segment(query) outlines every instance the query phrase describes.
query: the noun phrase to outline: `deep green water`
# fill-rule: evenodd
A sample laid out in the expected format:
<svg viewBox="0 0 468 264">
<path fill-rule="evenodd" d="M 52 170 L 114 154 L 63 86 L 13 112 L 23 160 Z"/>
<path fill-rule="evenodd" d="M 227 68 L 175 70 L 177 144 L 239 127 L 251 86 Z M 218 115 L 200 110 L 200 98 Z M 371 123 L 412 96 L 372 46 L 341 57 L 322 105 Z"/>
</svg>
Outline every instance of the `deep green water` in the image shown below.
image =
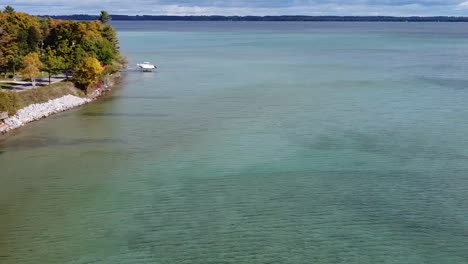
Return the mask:
<svg viewBox="0 0 468 264">
<path fill-rule="evenodd" d="M 120 85 L 109 98 L 29 125 L 0 140 L 0 263 L 357 263 L 468 263 L 468 24 L 418 23 L 188 23 L 183 22 L 157 23 L 117 23 L 122 49 L 133 65 L 146 60 L 159 65 L 158 73 L 125 72 Z"/>
</svg>

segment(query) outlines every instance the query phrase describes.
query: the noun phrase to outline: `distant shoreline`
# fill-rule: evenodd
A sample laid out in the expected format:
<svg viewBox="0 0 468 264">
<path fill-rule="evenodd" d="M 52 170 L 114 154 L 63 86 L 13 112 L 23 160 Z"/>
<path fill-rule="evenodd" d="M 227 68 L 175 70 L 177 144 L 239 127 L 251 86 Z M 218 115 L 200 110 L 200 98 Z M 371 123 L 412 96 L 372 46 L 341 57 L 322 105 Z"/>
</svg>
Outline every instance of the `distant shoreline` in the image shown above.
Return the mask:
<svg viewBox="0 0 468 264">
<path fill-rule="evenodd" d="M 117 15 L 113 14 L 111 16 L 114 21 L 242 21 L 289 22 L 468 22 L 468 17 L 440 16 L 421 17 L 417 16 L 405 17 L 383 16 L 170 16 L 148 15 Z M 98 20 L 100 16 L 77 14 L 75 15 L 55 15 L 51 16 L 45 15 L 41 15 L 38 17 L 50 17 L 55 19 L 87 21 L 92 20 Z"/>
</svg>

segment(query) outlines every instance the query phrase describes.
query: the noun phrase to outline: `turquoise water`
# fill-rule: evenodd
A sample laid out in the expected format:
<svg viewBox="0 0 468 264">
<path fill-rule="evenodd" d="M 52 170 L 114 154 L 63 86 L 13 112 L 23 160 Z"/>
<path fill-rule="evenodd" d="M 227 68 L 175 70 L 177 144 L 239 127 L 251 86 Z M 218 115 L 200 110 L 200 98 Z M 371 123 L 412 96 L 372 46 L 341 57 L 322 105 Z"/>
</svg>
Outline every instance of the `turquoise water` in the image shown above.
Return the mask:
<svg viewBox="0 0 468 264">
<path fill-rule="evenodd" d="M 463 23 L 253 23 L 117 22 L 121 47 L 132 65 L 146 60 L 159 65 L 157 73 L 126 72 L 111 97 L 29 125 L 0 140 L 0 263 L 468 263 L 468 76 L 468 25 Z"/>
</svg>

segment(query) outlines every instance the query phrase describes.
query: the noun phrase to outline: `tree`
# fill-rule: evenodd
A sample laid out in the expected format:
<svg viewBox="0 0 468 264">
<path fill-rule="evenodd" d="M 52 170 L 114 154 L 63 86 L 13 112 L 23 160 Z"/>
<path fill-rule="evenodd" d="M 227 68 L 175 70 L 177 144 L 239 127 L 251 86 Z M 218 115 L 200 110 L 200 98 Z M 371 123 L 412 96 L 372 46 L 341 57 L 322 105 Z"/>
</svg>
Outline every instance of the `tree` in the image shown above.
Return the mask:
<svg viewBox="0 0 468 264">
<path fill-rule="evenodd" d="M 21 65 L 25 55 L 32 52 L 37 51 L 38 42 L 41 37 L 36 30 L 40 28 L 39 19 L 24 13 L 14 13 L 11 7 L 6 7 L 4 13 L 0 13 L 0 24 L 3 29 L 3 35 L 5 36 L 0 47 L 3 53 L 0 64 L 4 70 L 9 69 L 15 72 L 17 67 Z"/>
<path fill-rule="evenodd" d="M 30 26 L 28 30 L 27 37 L 27 42 L 28 48 L 30 52 L 36 52 L 39 46 L 39 43 L 41 43 L 41 38 L 42 38 L 40 29 L 39 28 L 34 26 Z"/>
<path fill-rule="evenodd" d="M 116 54 L 114 46 L 108 40 L 104 39 L 102 39 L 102 40 L 95 43 L 94 42 L 94 47 L 93 52 L 99 60 L 101 62 L 105 65 L 108 65 L 112 63 L 116 58 L 117 54 Z"/>
<path fill-rule="evenodd" d="M 17 51 L 18 50 L 13 49 L 12 46 L 14 40 L 13 36 L 12 36 L 6 32 L 2 26 L 0 24 L 0 69 L 5 71 L 8 67 L 11 60 L 13 59 L 14 55 Z"/>
<path fill-rule="evenodd" d="M 116 53 L 118 53 L 119 45 L 119 43 L 116 31 L 110 26 L 106 25 L 102 31 L 102 36 L 106 39 L 113 45 L 113 49 L 114 49 Z"/>
<path fill-rule="evenodd" d="M 22 68 L 20 72 L 24 79 L 25 78 L 31 80 L 33 86 L 35 89 L 36 84 L 36 80 L 40 75 L 40 69 L 42 68 L 42 64 L 39 58 L 39 54 L 35 52 L 31 53 L 30 53 L 24 57 L 23 64 L 24 68 Z"/>
<path fill-rule="evenodd" d="M 51 76 L 53 75 L 57 75 L 65 69 L 65 63 L 63 57 L 58 56 L 56 50 L 54 50 L 49 47 L 48 47 L 45 52 L 44 56 L 43 57 L 43 63 L 44 67 L 48 73 L 49 77 L 49 85 L 51 82 Z"/>
<path fill-rule="evenodd" d="M 96 85 L 100 78 L 104 70 L 99 61 L 93 56 L 88 56 L 83 59 L 77 66 L 74 70 L 73 77 L 76 84 L 87 91 L 88 91 Z"/>
<path fill-rule="evenodd" d="M 5 73 L 13 68 L 15 59 L 17 56 L 19 49 L 14 35 L 8 32 L 7 29 L 8 23 L 6 23 L 5 16 L 0 16 L 0 70 Z"/>
<path fill-rule="evenodd" d="M 98 19 L 102 22 L 100 23 L 106 24 L 111 21 L 111 18 L 107 11 L 101 11 L 100 18 Z"/>
<path fill-rule="evenodd" d="M 58 46 L 52 46 L 56 51 L 58 56 L 62 57 L 64 59 L 65 67 L 66 68 L 70 68 L 73 66 L 74 60 L 72 54 L 73 56 L 73 50 L 75 47 L 74 43 L 69 43 L 68 40 L 64 39 Z"/>
<path fill-rule="evenodd" d="M 7 7 L 4 12 L 0 12 L 0 71 L 6 73 L 13 72 L 13 77 L 17 69 L 22 67 L 25 56 L 31 53 L 38 52 L 40 47 L 40 58 L 50 75 L 58 74 L 58 70 L 67 70 L 68 73 L 86 58 L 91 56 L 97 59 L 101 65 L 106 65 L 108 70 L 118 70 L 118 65 L 119 54 L 118 39 L 115 30 L 108 24 L 111 19 L 110 15 L 105 11 L 101 12 L 100 21 L 85 22 L 56 20 L 48 18 L 40 18 L 28 15 L 24 13 L 15 13 L 13 8 Z M 51 49 L 45 55 L 47 48 Z"/>
<path fill-rule="evenodd" d="M 15 11 L 13 7 L 9 5 L 4 8 L 4 13 L 11 14 L 15 13 Z"/>
</svg>

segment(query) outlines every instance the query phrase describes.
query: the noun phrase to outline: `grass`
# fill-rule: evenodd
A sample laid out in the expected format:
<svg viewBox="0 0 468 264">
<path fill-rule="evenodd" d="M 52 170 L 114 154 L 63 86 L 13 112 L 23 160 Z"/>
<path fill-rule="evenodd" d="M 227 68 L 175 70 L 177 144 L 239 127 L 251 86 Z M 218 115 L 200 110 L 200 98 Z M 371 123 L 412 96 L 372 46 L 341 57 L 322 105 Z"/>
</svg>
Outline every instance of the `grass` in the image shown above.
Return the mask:
<svg viewBox="0 0 468 264">
<path fill-rule="evenodd" d="M 46 102 L 50 100 L 62 97 L 66 95 L 73 95 L 83 97 L 86 95 L 82 91 L 76 88 L 73 83 L 69 82 L 58 82 L 60 83 L 55 83 L 47 86 L 41 87 L 36 88 L 21 92 L 18 93 L 20 100 L 19 104 L 21 107 L 25 107 L 31 104 L 42 103 Z"/>
<path fill-rule="evenodd" d="M 54 99 L 62 97 L 66 95 L 72 95 L 81 97 L 85 97 L 84 92 L 75 87 L 73 83 L 69 82 L 59 82 L 54 84 L 25 91 L 21 92 L 0 92 L 0 112 L 6 111 L 11 115 L 15 114 L 17 110 L 32 104 L 43 103 L 48 101 Z"/>
</svg>

